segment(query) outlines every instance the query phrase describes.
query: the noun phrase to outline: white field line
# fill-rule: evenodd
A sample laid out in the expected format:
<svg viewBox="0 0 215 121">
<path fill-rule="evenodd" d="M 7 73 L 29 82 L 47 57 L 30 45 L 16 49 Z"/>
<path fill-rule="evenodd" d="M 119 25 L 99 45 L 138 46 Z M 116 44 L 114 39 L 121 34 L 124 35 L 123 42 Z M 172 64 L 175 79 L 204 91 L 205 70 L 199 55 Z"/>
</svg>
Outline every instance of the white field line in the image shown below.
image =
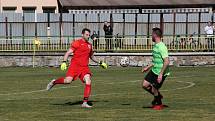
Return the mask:
<svg viewBox="0 0 215 121">
<path fill-rule="evenodd" d="M 48 91 L 45 89 L 43 89 L 41 90 L 28 91 L 24 92 L 10 93 L 4 94 L 0 94 L 0 96 L 4 96 L 17 95 L 27 94 L 38 93 Z M 180 90 L 190 88 L 194 86 L 195 84 L 194 82 L 182 81 L 177 81 L 175 82 L 183 83 L 187 83 L 188 85 L 183 87 L 179 87 L 174 89 L 165 90 L 161 90 L 161 91 L 165 91 Z M 139 82 L 142 80 L 134 80 L 132 81 L 121 82 L 115 83 L 116 82 L 107 83 L 103 82 L 101 83 L 97 83 L 100 84 L 119 84 L 131 82 Z M 52 90 L 66 89 L 69 88 L 82 87 L 80 86 L 69 86 L 65 87 L 53 88 Z M 104 94 L 96 94 L 91 96 L 97 96 L 102 95 L 100 96 L 105 95 L 114 95 L 123 94 L 121 93 L 108 93 Z M 182 78 L 180 77 L 168 77 L 173 79 L 176 78 Z M 192 76 L 185 76 L 188 77 L 194 77 Z M 129 93 L 124 93 L 127 94 Z"/>
</svg>

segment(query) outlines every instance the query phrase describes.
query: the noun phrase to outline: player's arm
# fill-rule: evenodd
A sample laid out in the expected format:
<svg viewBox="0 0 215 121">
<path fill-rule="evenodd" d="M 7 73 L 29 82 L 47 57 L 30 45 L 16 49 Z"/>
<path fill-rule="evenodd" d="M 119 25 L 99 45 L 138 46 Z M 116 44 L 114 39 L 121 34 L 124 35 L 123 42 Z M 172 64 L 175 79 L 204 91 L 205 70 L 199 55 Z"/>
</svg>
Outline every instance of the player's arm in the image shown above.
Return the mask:
<svg viewBox="0 0 215 121">
<path fill-rule="evenodd" d="M 73 51 L 74 50 L 70 49 L 65 53 L 63 61 L 61 65 L 61 70 L 63 70 L 63 71 L 67 69 L 67 63 L 66 63 L 69 56 L 69 55 L 73 53 Z"/>
<path fill-rule="evenodd" d="M 163 60 L 163 66 L 161 70 L 157 80 L 159 84 L 162 80 L 163 76 L 163 75 L 165 71 L 169 65 L 170 62 L 169 61 L 168 50 L 166 46 L 165 46 L 161 48 L 160 49 L 160 53 Z"/>
<path fill-rule="evenodd" d="M 64 57 L 63 62 L 66 62 L 69 56 L 70 55 L 74 52 L 72 51 L 74 50 L 70 49 L 65 53 Z"/>
<path fill-rule="evenodd" d="M 67 68 L 67 63 L 66 63 L 69 56 L 71 54 L 79 47 L 79 45 L 77 41 L 74 41 L 71 45 L 70 49 L 68 49 L 68 50 L 65 54 L 63 59 L 63 63 L 61 65 L 61 70 L 66 70 Z"/>
<path fill-rule="evenodd" d="M 107 69 L 108 67 L 109 66 L 105 63 L 101 61 L 98 61 L 95 57 L 93 53 L 93 50 L 90 57 L 90 58 L 92 61 L 98 64 L 100 64 L 98 65 L 104 69 Z"/>
<path fill-rule="evenodd" d="M 163 75 L 164 73 L 164 72 L 169 65 L 170 61 L 169 63 L 169 57 L 167 57 L 162 60 L 164 60 L 162 69 L 161 70 L 160 75 Z"/>
<path fill-rule="evenodd" d="M 93 53 L 92 52 L 90 59 L 94 62 L 98 64 L 100 63 L 95 57 Z"/>
<path fill-rule="evenodd" d="M 159 84 L 162 80 L 163 76 L 165 70 L 166 70 L 169 65 L 169 57 L 165 57 L 164 59 L 163 57 L 163 66 L 161 70 L 157 80 Z"/>
<path fill-rule="evenodd" d="M 65 54 L 64 56 L 64 60 L 62 61 L 66 62 L 70 54 L 71 56 L 72 52 L 73 54 L 74 52 L 77 48 L 79 48 L 80 45 L 78 41 L 73 41 L 71 44 L 71 46 Z"/>
<path fill-rule="evenodd" d="M 149 64 L 151 65 L 147 65 L 146 67 L 142 68 L 142 71 L 143 73 L 148 71 L 149 70 L 153 67 L 153 64 Z"/>
<path fill-rule="evenodd" d="M 151 69 L 153 66 L 153 64 L 151 64 L 146 67 L 149 69 Z"/>
</svg>

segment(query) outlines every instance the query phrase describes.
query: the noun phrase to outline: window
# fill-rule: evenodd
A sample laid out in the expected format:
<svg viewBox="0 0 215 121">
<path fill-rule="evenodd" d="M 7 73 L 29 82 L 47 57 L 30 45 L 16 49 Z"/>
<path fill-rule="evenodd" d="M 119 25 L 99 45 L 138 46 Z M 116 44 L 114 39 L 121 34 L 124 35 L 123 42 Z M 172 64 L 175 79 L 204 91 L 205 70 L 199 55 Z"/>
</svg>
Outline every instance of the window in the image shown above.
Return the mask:
<svg viewBox="0 0 215 121">
<path fill-rule="evenodd" d="M 56 7 L 43 7 L 42 10 L 43 8 L 43 13 L 55 13 L 55 11 Z"/>
<path fill-rule="evenodd" d="M 15 7 L 3 7 L 3 13 L 14 13 L 15 12 L 17 8 Z"/>
<path fill-rule="evenodd" d="M 23 13 L 35 13 L 36 7 L 23 7 L 22 10 L 23 8 Z"/>
<path fill-rule="evenodd" d="M 35 20 L 36 10 L 35 12 L 36 8 L 37 7 L 24 7 L 22 8 L 23 10 L 23 14 L 25 23 L 26 22 L 34 22 Z"/>
</svg>

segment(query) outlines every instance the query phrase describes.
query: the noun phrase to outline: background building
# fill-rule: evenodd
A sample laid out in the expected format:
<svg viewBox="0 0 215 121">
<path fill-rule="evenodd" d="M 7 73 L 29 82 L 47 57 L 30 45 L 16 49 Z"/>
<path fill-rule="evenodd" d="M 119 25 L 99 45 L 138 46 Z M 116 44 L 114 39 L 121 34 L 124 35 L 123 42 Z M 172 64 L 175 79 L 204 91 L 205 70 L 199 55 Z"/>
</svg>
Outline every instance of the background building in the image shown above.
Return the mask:
<svg viewBox="0 0 215 121">
<path fill-rule="evenodd" d="M 9 13 L 7 12 L 12 13 L 45 13 L 49 12 L 54 13 L 58 12 L 58 10 L 57 1 L 55 0 L 0 0 L 0 11 L 3 13 Z"/>
</svg>

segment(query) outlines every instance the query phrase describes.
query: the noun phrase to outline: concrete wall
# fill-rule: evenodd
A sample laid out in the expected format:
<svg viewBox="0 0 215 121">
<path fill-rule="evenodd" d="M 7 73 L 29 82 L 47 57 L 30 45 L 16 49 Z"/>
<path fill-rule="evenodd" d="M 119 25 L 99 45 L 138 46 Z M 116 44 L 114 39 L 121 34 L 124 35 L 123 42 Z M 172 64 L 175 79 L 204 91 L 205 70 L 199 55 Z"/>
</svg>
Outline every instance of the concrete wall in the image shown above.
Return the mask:
<svg viewBox="0 0 215 121">
<path fill-rule="evenodd" d="M 0 3 L 0 8 L 2 12 L 2 8 L 5 7 L 17 7 L 17 8 L 16 12 L 18 13 L 22 13 L 23 11 L 22 12 L 22 7 L 36 7 L 36 11 L 37 13 L 41 13 L 43 12 L 42 7 L 56 7 L 56 13 L 58 9 L 57 0 L 1 0 Z"/>
<path fill-rule="evenodd" d="M 173 55 L 175 56 L 170 56 L 170 65 L 179 66 L 192 66 L 211 65 L 215 65 L 215 57 L 214 55 L 206 56 L 200 56 L 202 55 L 196 56 L 188 56 L 190 55 L 185 56 L 181 56 Z M 6 56 L 2 55 L 4 56 L 0 56 L 0 67 L 14 67 L 18 66 L 31 67 L 32 65 L 32 56 L 16 56 L 10 55 L 12 56 L 4 55 Z M 50 66 L 54 67 L 58 67 L 61 63 L 63 59 L 63 56 L 36 56 L 35 59 L 35 66 L 40 67 L 46 67 Z M 127 56 L 130 60 L 130 66 L 145 66 L 152 62 L 151 61 L 152 57 L 149 55 L 145 55 L 147 56 Z M 96 56 L 98 60 L 103 60 L 109 64 L 110 65 L 116 66 L 120 66 L 120 59 L 125 56 L 98 56 L 100 55 Z M 90 65 L 96 65 L 95 63 L 91 62 Z"/>
</svg>

